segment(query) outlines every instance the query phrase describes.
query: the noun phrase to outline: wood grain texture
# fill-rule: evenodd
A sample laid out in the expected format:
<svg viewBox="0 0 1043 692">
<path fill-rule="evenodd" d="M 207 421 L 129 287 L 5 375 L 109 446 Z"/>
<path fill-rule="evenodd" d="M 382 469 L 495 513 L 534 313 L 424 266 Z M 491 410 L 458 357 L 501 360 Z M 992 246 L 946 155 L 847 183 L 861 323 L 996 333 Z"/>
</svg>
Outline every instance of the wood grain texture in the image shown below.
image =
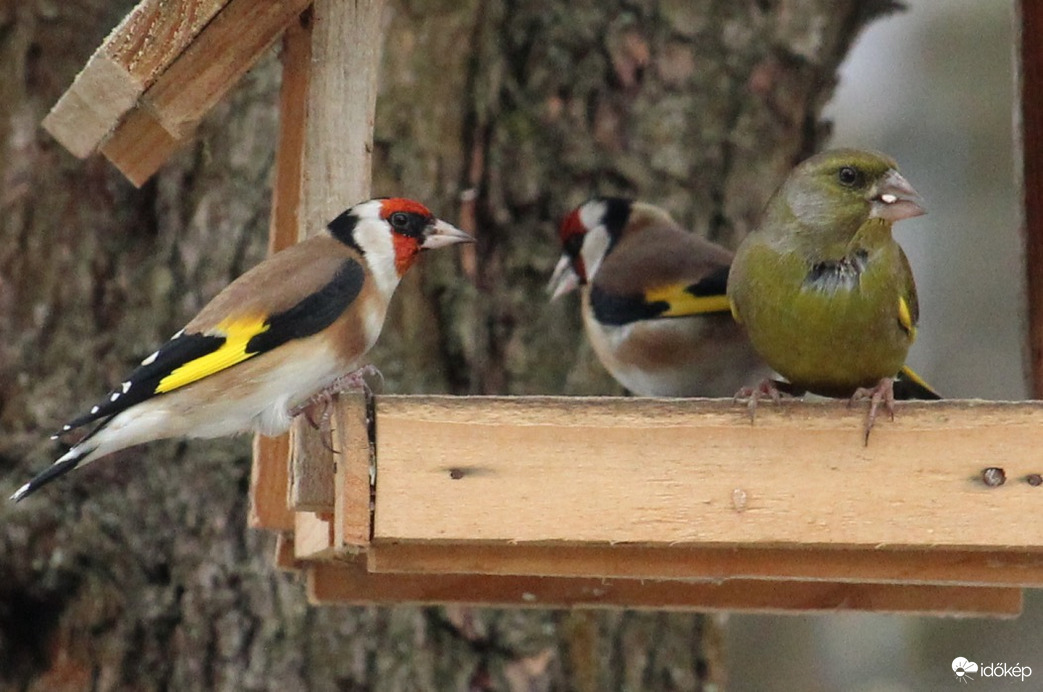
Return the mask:
<svg viewBox="0 0 1043 692">
<path fill-rule="evenodd" d="M 1013 551 L 838 549 L 809 547 L 788 549 L 721 547 L 547 544 L 413 543 L 376 542 L 368 548 L 368 569 L 373 572 L 449 574 L 453 573 L 656 579 L 719 579 L 734 578 L 830 581 L 838 582 L 1043 587 L 1043 553 Z"/>
<path fill-rule="evenodd" d="M 135 104 L 138 98 L 183 51 L 229 0 L 142 0 L 107 37 L 43 121 L 43 127 L 74 155 L 83 158 L 93 152 Z"/>
<path fill-rule="evenodd" d="M 183 144 L 183 140 L 174 137 L 148 112 L 135 108 L 128 113 L 114 133 L 101 146 L 101 152 L 130 182 L 139 187 L 144 184 L 175 151 Z"/>
<path fill-rule="evenodd" d="M 895 422 L 880 421 L 867 447 L 861 445 L 862 410 L 850 410 L 842 402 L 788 402 L 781 406 L 761 406 L 755 426 L 748 422 L 743 408 L 725 400 L 670 400 L 532 397 L 522 398 L 380 397 L 376 403 L 379 434 L 375 540 L 619 543 L 778 547 L 792 546 L 1041 549 L 1043 526 L 1035 520 L 1043 490 L 1023 480 L 1043 467 L 1038 451 L 1043 433 L 1043 403 L 942 402 L 898 405 Z M 983 468 L 1002 465 L 1008 482 L 989 488 L 980 480 Z"/>
<path fill-rule="evenodd" d="M 563 578 L 531 576 L 369 574 L 360 559 L 307 565 L 309 599 L 312 603 L 387 604 L 433 604 L 460 603 L 482 606 L 615 608 L 671 610 L 768 612 L 773 613 L 830 613 L 842 611 L 863 611 L 920 614 L 1017 616 L 1021 608 L 1021 590 L 1008 588 L 873 584 L 837 584 L 825 582 L 779 582 L 737 579 L 714 582 Z"/>
<path fill-rule="evenodd" d="M 1020 118 L 1015 118 L 1016 127 L 1020 127 L 1021 191 L 1023 195 L 1028 313 L 1028 353 L 1031 377 L 1031 390 L 1035 398 L 1043 398 L 1043 43 L 1038 39 L 1043 33 L 1043 4 L 1023 1 L 1017 4 L 1021 20 L 1015 23 L 1018 33 L 1018 53 L 1017 72 L 1020 97 Z"/>
</svg>

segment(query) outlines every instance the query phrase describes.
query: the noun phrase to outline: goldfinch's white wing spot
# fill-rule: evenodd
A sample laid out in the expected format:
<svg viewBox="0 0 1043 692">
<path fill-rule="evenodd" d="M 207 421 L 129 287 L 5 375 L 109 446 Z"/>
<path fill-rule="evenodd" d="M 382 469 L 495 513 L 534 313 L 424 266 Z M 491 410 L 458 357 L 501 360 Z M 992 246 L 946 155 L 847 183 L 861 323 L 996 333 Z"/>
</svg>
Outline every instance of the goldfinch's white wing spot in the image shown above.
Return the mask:
<svg viewBox="0 0 1043 692">
<path fill-rule="evenodd" d="M 111 394 L 110 398 L 110 402 L 114 402 L 119 398 L 120 394 L 119 392 L 115 392 Z"/>
<path fill-rule="evenodd" d="M 97 414 L 100 409 L 100 406 L 96 405 L 89 410 L 92 415 Z M 70 426 L 66 425 L 64 429 L 69 429 Z"/>
<path fill-rule="evenodd" d="M 126 381 L 121 383 L 121 389 L 123 394 L 127 393 L 131 387 L 131 383 L 130 381 Z"/>
<path fill-rule="evenodd" d="M 146 366 L 152 364 L 157 358 L 159 354 L 159 351 L 155 351 L 149 356 L 144 359 L 141 363 L 142 366 Z"/>
</svg>

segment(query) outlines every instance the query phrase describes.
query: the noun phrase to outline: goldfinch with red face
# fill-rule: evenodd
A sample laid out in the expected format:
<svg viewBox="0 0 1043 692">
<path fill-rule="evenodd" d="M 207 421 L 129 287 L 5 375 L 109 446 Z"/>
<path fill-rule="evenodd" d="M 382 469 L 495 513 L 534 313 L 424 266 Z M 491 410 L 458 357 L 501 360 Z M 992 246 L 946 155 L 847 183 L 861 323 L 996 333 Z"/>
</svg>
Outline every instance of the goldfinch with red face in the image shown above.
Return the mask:
<svg viewBox="0 0 1043 692">
<path fill-rule="evenodd" d="M 97 426 L 48 468 L 20 488 L 11 499 L 17 502 L 70 470 L 127 447 L 159 439 L 177 437 L 211 438 L 252 431 L 274 436 L 287 430 L 294 415 L 315 395 L 336 387 L 346 376 L 362 367 L 362 359 L 379 336 L 394 289 L 421 251 L 474 240 L 468 234 L 434 217 L 426 207 L 406 198 L 373 199 L 354 206 L 329 223 L 325 231 L 271 256 L 226 287 L 184 328 L 152 354 L 101 402 L 62 428 L 62 433 L 93 423 Z"/>
<path fill-rule="evenodd" d="M 667 212 L 650 204 L 619 198 L 594 198 L 567 214 L 559 227 L 563 250 L 548 287 L 553 299 L 582 286 L 582 314 L 585 331 L 599 360 L 619 383 L 640 396 L 731 396 L 741 384 L 768 373 L 740 327 L 733 321 L 725 293 L 732 253 L 681 228 Z"/>
</svg>

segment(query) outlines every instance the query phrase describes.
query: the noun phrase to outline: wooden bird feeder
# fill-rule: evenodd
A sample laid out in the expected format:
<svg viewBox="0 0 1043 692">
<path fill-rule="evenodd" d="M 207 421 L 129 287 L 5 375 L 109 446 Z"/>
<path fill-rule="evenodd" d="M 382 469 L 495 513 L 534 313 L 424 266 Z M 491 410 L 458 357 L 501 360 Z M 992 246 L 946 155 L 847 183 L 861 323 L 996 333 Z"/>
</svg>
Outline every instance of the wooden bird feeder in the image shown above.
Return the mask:
<svg viewBox="0 0 1043 692">
<path fill-rule="evenodd" d="M 348 396 L 337 403 L 331 452 L 305 424 L 280 439 L 256 438 L 250 526 L 277 532 L 277 564 L 306 574 L 309 597 L 316 603 L 460 603 L 538 607 L 607 607 L 787 612 L 881 611 L 907 613 L 1012 616 L 1020 612 L 1022 587 L 1043 587 L 1043 484 L 1043 403 L 959 401 L 899 404 L 896 421 L 879 423 L 868 446 L 861 445 L 861 413 L 836 402 L 762 406 L 755 426 L 731 401 L 540 397 Z M 368 193 L 383 1 L 379 0 L 260 0 L 143 0 L 104 42 L 43 123 L 45 128 L 78 157 L 99 150 L 135 184 L 142 184 L 194 131 L 201 118 L 280 35 L 283 39 L 281 122 L 271 232 L 272 250 L 286 246 Z M 1032 366 L 1037 397 L 1043 394 L 1043 54 L 1034 38 L 1043 32 L 1043 5 L 1021 4 L 1021 107 Z"/>
</svg>

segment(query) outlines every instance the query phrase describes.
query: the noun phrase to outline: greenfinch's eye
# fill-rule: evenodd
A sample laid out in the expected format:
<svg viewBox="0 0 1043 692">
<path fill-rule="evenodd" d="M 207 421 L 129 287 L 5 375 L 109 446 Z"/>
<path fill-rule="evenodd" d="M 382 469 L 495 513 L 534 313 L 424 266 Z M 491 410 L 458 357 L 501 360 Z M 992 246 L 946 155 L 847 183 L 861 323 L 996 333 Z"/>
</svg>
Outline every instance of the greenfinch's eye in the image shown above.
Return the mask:
<svg viewBox="0 0 1043 692">
<path fill-rule="evenodd" d="M 840 183 L 846 187 L 856 187 L 861 180 L 861 176 L 858 170 L 850 166 L 845 166 L 840 168 L 837 175 Z"/>
</svg>

